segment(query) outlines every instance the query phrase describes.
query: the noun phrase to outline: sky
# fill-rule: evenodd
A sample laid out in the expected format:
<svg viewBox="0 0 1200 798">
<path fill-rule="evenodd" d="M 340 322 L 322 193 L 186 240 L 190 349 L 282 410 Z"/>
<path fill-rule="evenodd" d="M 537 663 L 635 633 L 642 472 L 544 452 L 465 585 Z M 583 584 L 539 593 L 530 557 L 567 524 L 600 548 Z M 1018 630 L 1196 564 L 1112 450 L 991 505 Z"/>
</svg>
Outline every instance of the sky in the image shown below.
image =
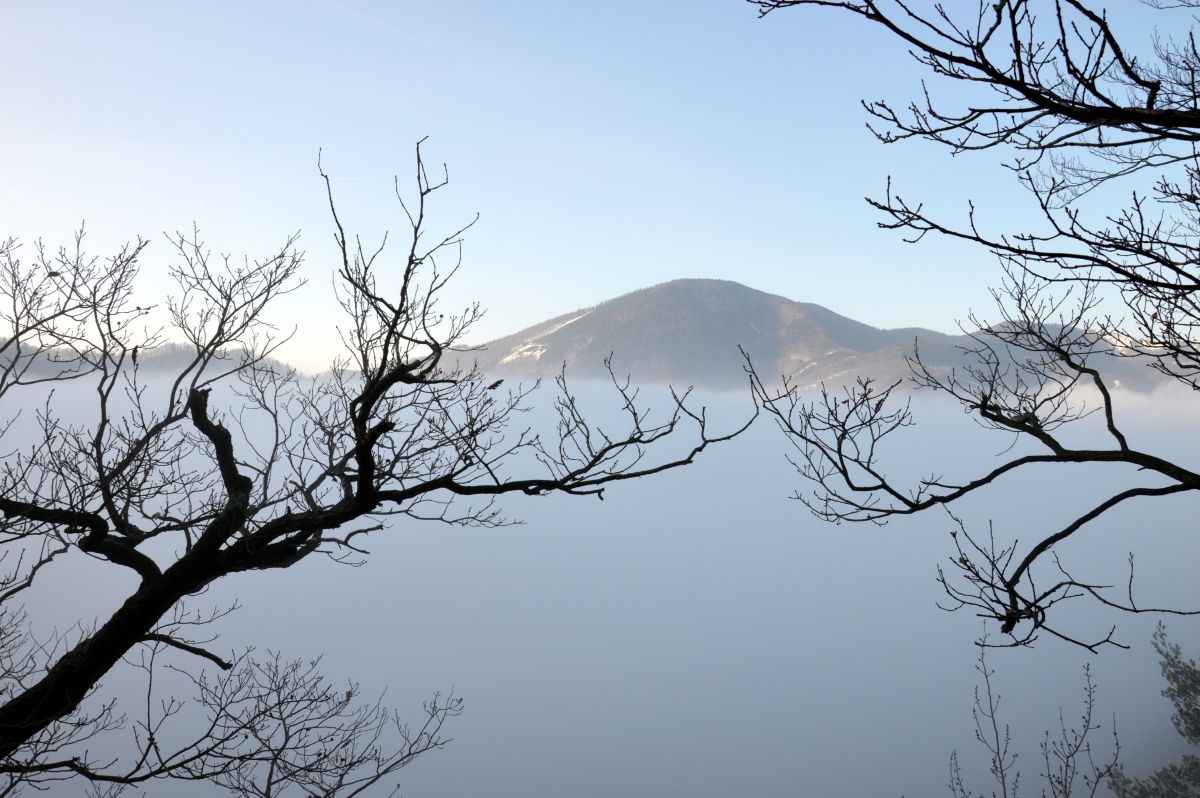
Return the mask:
<svg viewBox="0 0 1200 798">
<path fill-rule="evenodd" d="M 86 219 L 91 250 L 99 255 L 138 235 L 151 239 L 142 284 L 151 300 L 171 292 L 163 275 L 172 255 L 163 233 L 198 226 L 214 253 L 265 257 L 298 230 L 308 286 L 277 305 L 273 319 L 283 330 L 298 324 L 297 338 L 283 356 L 305 368 L 322 368 L 336 351 L 332 227 L 316 164 L 320 150 L 344 221 L 367 241 L 405 232 L 391 181 L 411 189 L 414 143 L 424 137 L 427 162 L 447 165 L 451 181 L 432 210 L 432 227 L 446 231 L 479 215 L 465 242 L 463 270 L 445 294 L 448 308 L 480 301 L 489 312 L 470 337 L 483 342 L 628 291 L 679 277 L 722 277 L 801 301 L 815 302 L 878 327 L 924 326 L 949 332 L 972 309 L 987 309 L 996 271 L 986 253 L 941 241 L 908 247 L 895 232 L 880 231 L 862 197 L 881 193 L 891 175 L 902 194 L 927 201 L 956 219 L 971 197 L 997 229 L 1029 212 L 1028 199 L 992 155 L 954 158 L 926 144 L 881 145 L 866 128 L 861 98 L 910 99 L 922 76 L 896 44 L 850 16 L 802 9 L 762 18 L 739 0 L 607 0 L 603 2 L 370 2 L 330 0 L 291 2 L 7 2 L 0 5 L 0 25 L 8 33 L 0 57 L 5 124 L 0 127 L 0 236 L 58 244 Z"/>
<path fill-rule="evenodd" d="M 1028 220 L 1029 200 L 993 155 L 954 157 L 923 143 L 882 146 L 866 128 L 861 98 L 913 98 L 923 77 L 894 42 L 849 16 L 810 10 L 761 18 L 740 0 L 702 0 L 166 2 L 0 0 L 0 236 L 64 243 L 84 219 L 98 255 L 139 234 L 153 241 L 145 259 L 144 296 L 161 303 L 172 253 L 162 233 L 198 225 L 214 252 L 262 258 L 299 230 L 307 286 L 281 300 L 270 319 L 297 334 L 282 356 L 305 369 L 322 369 L 337 352 L 331 225 L 316 154 L 331 174 L 342 220 L 368 242 L 404 231 L 392 181 L 411 188 L 414 144 L 424 138 L 427 162 L 447 165 L 451 182 L 432 211 L 434 230 L 451 230 L 478 215 L 446 306 L 483 302 L 489 313 L 471 334 L 480 343 L 619 294 L 682 276 L 731 279 L 882 327 L 923 326 L 948 332 L 973 309 L 986 313 L 998 271 L 985 252 L 931 239 L 910 247 L 877 223 L 862 197 L 882 193 L 890 175 L 901 193 L 955 217 L 972 198 L 985 225 L 1011 230 Z M 953 745 L 969 746 L 974 618 L 939 613 L 933 567 L 949 553 L 944 523 L 879 530 L 815 525 L 786 495 L 796 484 L 780 453 L 763 480 L 761 438 L 747 438 L 738 460 L 706 460 L 698 474 L 631 487 L 628 503 L 521 505 L 529 526 L 505 531 L 407 529 L 361 572 L 288 572 L 279 581 L 220 587 L 248 600 L 242 631 L 299 657 L 326 654 L 333 674 L 353 674 L 375 689 L 394 682 L 399 703 L 454 684 L 471 701 L 459 738 L 415 794 L 477 794 L 500 783 L 528 795 L 579 794 L 580 773 L 594 776 L 594 794 L 659 794 L 686 777 L 689 794 L 729 795 L 751 776 L 755 794 L 860 794 L 859 777 L 878 794 L 933 794 L 945 784 L 944 758 Z M 1139 654 L 1098 664 L 1134 763 L 1176 754 L 1145 621 L 1123 627 Z M 1078 652 L 1047 647 L 1000 660 L 1012 689 L 1034 775 L 1039 734 L 1078 693 Z M 1126 528 L 1137 529 L 1147 574 L 1163 574 L 1164 603 L 1191 594 L 1194 578 L 1168 566 L 1194 562 L 1186 510 L 1167 503 L 1161 517 L 1118 516 L 1090 552 L 1123 575 Z M 1191 422 L 1169 416 L 1150 437 L 1192 453 Z M 298 583 L 331 614 L 318 636 L 308 614 L 288 611 Z M 948 428 L 916 451 L 938 456 L 960 452 L 964 432 Z M 1030 482 L 1037 512 L 1060 505 L 1063 483 Z M 1028 498 L 995 509 L 1018 531 Z M 1151 11 L 1116 0 L 1136 24 L 1148 37 Z M 848 570 L 872 589 L 836 593 Z M 863 768 L 862 750 L 887 758 L 888 768 Z M 1195 634 L 1178 621 L 1178 638 L 1193 652 Z M 938 423 L 969 422 L 956 411 L 933 414 Z M 404 591 L 391 605 L 379 599 L 386 588 Z M 62 602 L 95 599 L 64 588 Z M 1146 405 L 1135 418 L 1156 420 L 1158 408 Z M 896 784 L 905 765 L 920 775 Z"/>
</svg>

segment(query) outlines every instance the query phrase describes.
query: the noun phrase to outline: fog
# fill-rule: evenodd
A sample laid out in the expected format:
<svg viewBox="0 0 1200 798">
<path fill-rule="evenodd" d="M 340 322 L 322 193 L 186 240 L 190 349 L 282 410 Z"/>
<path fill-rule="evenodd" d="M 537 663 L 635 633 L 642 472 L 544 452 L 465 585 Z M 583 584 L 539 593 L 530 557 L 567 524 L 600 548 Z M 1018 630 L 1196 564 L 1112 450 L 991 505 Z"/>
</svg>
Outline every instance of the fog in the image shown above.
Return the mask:
<svg viewBox="0 0 1200 798">
<path fill-rule="evenodd" d="M 950 519 L 935 512 L 881 526 L 823 524 L 787 495 L 805 487 L 784 459 L 788 445 L 765 418 L 749 434 L 704 453 L 691 467 L 609 488 L 604 497 L 518 497 L 503 505 L 523 525 L 475 530 L 399 518 L 371 538 L 368 562 L 354 569 L 315 556 L 284 572 L 253 572 L 224 580 L 202 598 L 217 607 L 236 599 L 243 607 L 220 624 L 219 652 L 250 645 L 294 657 L 323 657 L 323 671 L 337 683 L 351 678 L 417 720 L 422 700 L 453 688 L 466 710 L 445 727 L 454 742 L 399 772 L 403 796 L 926 796 L 947 795 L 948 756 L 956 748 L 974 789 L 989 792 L 986 752 L 976 744 L 970 711 L 982 621 L 969 613 L 940 611 L 936 567 L 950 555 Z M 1170 723 L 1156 657 L 1148 644 L 1157 617 L 1121 615 L 1080 601 L 1062 612 L 1062 621 L 1082 637 L 1103 637 L 1112 623 L 1130 651 L 1107 648 L 1097 655 L 1046 637 L 1030 648 L 988 653 L 1027 789 L 1036 795 L 1043 730 L 1074 720 L 1081 705 L 1084 662 L 1098 685 L 1096 747 L 1106 753 L 1115 716 L 1125 764 L 1134 775 L 1169 761 L 1184 750 Z M 1135 596 L 1146 605 L 1200 605 L 1193 572 L 1200 546 L 1193 531 L 1194 506 L 1188 500 L 1156 499 L 1122 508 L 1060 547 L 1064 563 L 1090 578 L 1124 584 L 1130 550 L 1136 554 Z M 1057 468 L 1005 481 L 958 510 L 970 528 L 1028 540 L 1091 506 L 1120 470 Z M 1014 441 L 979 429 L 954 405 L 919 395 L 913 406 L 919 425 L 907 432 L 891 466 L 899 473 L 956 475 L 986 467 Z M 1186 459 L 1196 450 L 1196 418 L 1178 393 L 1118 396 L 1131 444 Z M 126 582 L 101 564 L 73 560 L 47 578 L 28 608 L 44 626 L 98 611 Z M 750 411 L 748 394 L 703 396 L 720 425 Z M 1192 655 L 1200 653 L 1200 619 L 1167 618 L 1170 637 Z M 587 384 L 580 393 L 602 420 L 613 398 Z M 147 794 L 185 794 L 172 784 L 151 784 Z M 125 690 L 129 675 L 108 679 L 109 691 Z M 546 413 L 534 412 L 529 422 L 544 425 Z"/>
</svg>

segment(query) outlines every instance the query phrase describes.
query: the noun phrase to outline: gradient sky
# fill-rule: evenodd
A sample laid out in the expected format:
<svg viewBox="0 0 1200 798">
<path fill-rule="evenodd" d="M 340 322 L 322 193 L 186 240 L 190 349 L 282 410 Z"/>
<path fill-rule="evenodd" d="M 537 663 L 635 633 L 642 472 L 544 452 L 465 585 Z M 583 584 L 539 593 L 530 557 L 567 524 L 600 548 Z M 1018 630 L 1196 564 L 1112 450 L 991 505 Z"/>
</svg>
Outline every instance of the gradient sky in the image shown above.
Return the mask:
<svg viewBox="0 0 1200 798">
<path fill-rule="evenodd" d="M 162 302 L 171 252 L 161 233 L 198 224 L 215 252 L 262 257 L 300 230 L 308 285 L 275 307 L 271 320 L 299 332 L 282 357 L 314 371 L 336 354 L 332 227 L 315 160 L 322 149 L 345 223 L 369 242 L 404 226 L 391 176 L 411 176 L 414 142 L 428 135 L 427 161 L 448 164 L 452 182 L 433 211 L 434 229 L 449 230 L 480 213 L 446 309 L 480 300 L 490 311 L 471 336 L 480 342 L 634 289 L 680 277 L 728 278 L 884 327 L 919 325 L 948 331 L 973 308 L 987 315 L 998 269 L 986 252 L 930 239 L 914 247 L 879 229 L 862 196 L 881 193 L 890 174 L 901 193 L 961 219 L 970 197 L 989 230 L 1024 229 L 1030 200 L 991 154 L 955 158 L 922 142 L 884 147 L 866 129 L 860 98 L 912 99 L 923 75 L 893 41 L 848 15 L 804 10 L 760 18 L 742 0 L 261 0 L 0 1 L 0 236 L 63 243 L 85 218 L 97 254 L 141 234 L 154 242 L 145 259 L 144 297 Z M 360 572 L 282 572 L 222 583 L 213 593 L 246 599 L 243 634 L 295 656 L 327 652 L 330 672 L 395 686 L 397 705 L 454 684 L 469 701 L 458 738 L 412 794 L 475 795 L 505 784 L 521 795 L 584 794 L 569 785 L 595 771 L 594 795 L 730 794 L 797 794 L 938 794 L 951 745 L 972 746 L 969 705 L 977 619 L 936 610 L 935 564 L 948 554 L 944 519 L 880 530 L 819 525 L 783 497 L 798 483 L 764 437 L 746 437 L 686 472 L 634 485 L 604 504 L 526 503 L 515 513 L 532 523 L 501 533 L 422 526 L 381 540 L 382 552 Z M 1135 529 L 1148 595 L 1168 606 L 1188 606 L 1197 548 L 1184 506 L 1164 501 L 1153 518 L 1117 512 L 1075 545 L 1085 567 L 1101 561 L 1123 580 L 1128 529 Z M 1176 754 L 1144 618 L 1118 620 L 1137 654 L 1097 664 L 1103 712 L 1118 714 L 1132 770 Z M 1080 680 L 1075 648 L 1049 646 L 995 660 L 1011 688 L 1028 781 L 1037 779 L 1036 743 L 1059 703 L 1074 713 Z M 1015 534 L 1100 480 L 1050 480 L 1038 471 L 996 500 L 999 527 Z M 914 452 L 954 466 L 968 455 L 993 458 L 967 417 L 932 405 Z M 1141 437 L 1181 458 L 1194 452 L 1188 404 L 1155 404 L 1160 397 L 1124 399 Z M 70 570 L 49 608 L 95 601 Z M 1110 0 L 1144 38 L 1155 13 L 1132 0 Z M 1172 620 L 1172 633 L 1193 653 L 1194 629 Z M 300 584 L 316 602 L 281 612 Z M 993 508 L 967 504 L 980 524 Z"/>
<path fill-rule="evenodd" d="M 335 351 L 331 226 L 316 168 L 318 147 L 331 174 L 345 223 L 370 241 L 402 227 L 390 180 L 411 175 L 414 142 L 428 135 L 427 160 L 449 164 L 451 183 L 432 216 L 443 228 L 482 215 L 466 242 L 464 271 L 446 295 L 447 308 L 480 300 L 489 312 L 470 337 L 480 342 L 612 296 L 677 277 L 721 277 L 830 309 L 881 327 L 920 325 L 948 331 L 972 309 L 987 311 L 997 270 L 985 252 L 938 241 L 907 247 L 894 232 L 880 231 L 862 196 L 881 193 L 890 174 L 902 193 L 958 216 L 972 198 L 998 230 L 1029 212 L 1028 199 L 991 155 L 955 158 L 924 143 L 883 146 L 866 129 L 860 98 L 886 97 L 901 103 L 919 91 L 921 74 L 893 41 L 848 15 L 802 10 L 762 18 L 739 0 L 620 0 L 557 2 L 307 0 L 303 2 L 53 2 L 6 0 L 0 7 L 0 104 L 0 236 L 60 243 L 85 218 L 97 254 L 139 234 L 152 240 L 143 285 L 152 299 L 170 290 L 161 274 L 171 255 L 161 232 L 199 225 L 213 251 L 263 257 L 294 231 L 301 231 L 309 286 L 280 304 L 272 318 L 284 327 L 303 322 L 286 358 L 309 369 L 322 368 Z"/>
</svg>

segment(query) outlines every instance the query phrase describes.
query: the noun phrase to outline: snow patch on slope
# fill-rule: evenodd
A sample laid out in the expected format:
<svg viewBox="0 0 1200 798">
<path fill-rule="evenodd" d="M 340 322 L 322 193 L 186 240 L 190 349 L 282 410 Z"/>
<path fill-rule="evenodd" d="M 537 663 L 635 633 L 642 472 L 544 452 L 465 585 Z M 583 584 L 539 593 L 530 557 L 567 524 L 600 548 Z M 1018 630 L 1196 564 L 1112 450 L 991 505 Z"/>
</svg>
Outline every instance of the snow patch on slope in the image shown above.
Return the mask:
<svg viewBox="0 0 1200 798">
<path fill-rule="evenodd" d="M 500 360 L 500 364 L 510 364 L 526 358 L 540 359 L 548 347 L 544 344 L 530 343 L 525 343 L 520 346 L 511 353 Z"/>
<path fill-rule="evenodd" d="M 588 311 L 541 331 L 534 337 L 524 342 L 509 354 L 500 360 L 500 364 L 509 364 L 529 358 L 537 360 L 548 350 L 548 346 L 537 341 L 554 333 L 572 323 L 588 315 L 591 311 Z"/>
</svg>

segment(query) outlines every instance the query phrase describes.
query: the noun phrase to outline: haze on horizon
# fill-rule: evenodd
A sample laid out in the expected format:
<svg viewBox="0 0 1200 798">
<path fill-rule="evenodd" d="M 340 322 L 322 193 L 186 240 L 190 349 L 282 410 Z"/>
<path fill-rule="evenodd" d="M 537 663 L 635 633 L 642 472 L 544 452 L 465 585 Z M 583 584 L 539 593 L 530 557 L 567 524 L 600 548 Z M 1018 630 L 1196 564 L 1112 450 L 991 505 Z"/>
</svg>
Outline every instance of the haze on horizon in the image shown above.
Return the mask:
<svg viewBox="0 0 1200 798">
<path fill-rule="evenodd" d="M 425 755 L 396 776 L 406 796 L 637 796 L 818 795 L 832 797 L 944 794 L 948 755 L 956 749 L 973 784 L 985 785 L 986 760 L 974 740 L 969 706 L 978 679 L 973 667 L 983 626 L 970 612 L 942 612 L 935 568 L 950 555 L 950 518 L 938 515 L 898 520 L 885 527 L 822 524 L 786 495 L 803 487 L 788 464 L 784 440 L 766 423 L 682 471 L 613 487 L 602 502 L 592 497 L 512 498 L 501 507 L 519 526 L 472 530 L 400 519 L 362 542 L 370 554 L 357 569 L 318 558 L 291 569 L 235 575 L 207 591 L 198 607 L 242 606 L 216 628 L 221 652 L 249 646 L 321 662 L 334 682 L 356 681 L 413 720 L 435 689 L 464 697 L 466 711 L 449 726 L 450 746 Z M 1171 726 L 1156 658 L 1146 643 L 1158 618 L 1120 616 L 1083 602 L 1069 613 L 1073 630 L 1101 634 L 1117 621 L 1118 639 L 1134 648 L 1097 657 L 1047 638 L 1031 649 L 995 650 L 988 655 L 1027 780 L 1035 780 L 1042 731 L 1057 729 L 1059 707 L 1072 722 L 1082 702 L 1082 665 L 1089 664 L 1098 687 L 1098 756 L 1107 751 L 1115 717 L 1126 765 L 1135 773 L 1161 766 L 1186 751 Z M 1132 543 L 1123 534 L 1127 525 L 1143 523 L 1138 506 L 1117 514 L 1063 552 L 1064 562 L 1120 583 L 1126 574 L 1126 551 L 1136 551 L 1141 600 L 1185 606 L 1195 585 L 1189 570 L 1177 566 L 1200 556 L 1185 501 L 1155 507 L 1153 532 Z M 914 453 L 892 458 L 891 465 L 915 475 L 929 467 L 984 468 L 1001 444 L 942 399 L 918 393 Z M 1054 519 L 1065 496 L 1075 503 L 1104 490 L 1108 477 L 1098 469 L 1071 480 L 1022 477 L 965 508 L 975 527 L 991 522 L 1005 536 L 1035 515 Z M 79 556 L 54 572 L 29 601 L 42 628 L 69 624 L 85 606 L 98 613 L 127 577 Z M 1169 412 L 1181 388 L 1127 396 L 1121 422 L 1137 442 L 1180 457 L 1194 450 L 1194 414 L 1185 404 Z M 621 408 L 609 384 L 577 380 L 576 396 L 596 424 L 619 424 Z M 748 398 L 736 393 L 697 394 L 717 426 L 733 425 L 748 412 Z M 1190 619 L 1168 620 L 1172 638 L 1194 654 L 1200 638 Z M 543 388 L 524 422 L 543 432 L 554 425 Z M 87 410 L 87 393 L 61 393 L 56 406 L 69 417 Z M 104 682 L 110 692 L 139 683 L 140 672 L 127 667 Z M 184 797 L 213 794 L 204 785 L 151 785 Z M 667 399 L 662 388 L 643 386 L 643 399 L 653 406 Z M 161 376 L 143 381 L 152 398 L 169 388 Z"/>
<path fill-rule="evenodd" d="M 0 238 L 61 245 L 86 221 L 88 249 L 99 257 L 138 235 L 149 238 L 140 297 L 161 307 L 171 252 L 161 233 L 197 226 L 212 250 L 235 259 L 266 257 L 299 230 L 306 285 L 281 299 L 269 319 L 292 338 L 276 356 L 314 375 L 339 353 L 332 225 L 316 158 L 330 172 L 340 218 L 370 248 L 405 221 L 393 191 L 409 195 L 416 141 L 433 167 L 446 163 L 450 182 L 429 211 L 435 234 L 481 218 L 466 232 L 461 269 L 441 299 L 446 314 L 480 301 L 488 312 L 465 339 L 517 364 L 572 362 L 580 398 L 603 424 L 623 411 L 595 365 L 606 350 L 656 402 L 686 363 L 734 375 L 701 385 L 696 398 L 727 423 L 752 412 L 733 333 L 676 296 L 677 318 L 644 298 L 665 286 L 736 286 L 714 303 L 731 324 L 777 312 L 756 349 L 778 374 L 798 363 L 832 386 L 867 368 L 898 378 L 912 333 L 929 334 L 952 369 L 956 323 L 973 311 L 990 318 L 997 266 L 982 250 L 932 237 L 912 247 L 878 225 L 862 196 L 882 194 L 887 178 L 951 218 L 964 218 L 969 199 L 994 229 L 1020 228 L 1031 203 L 996 156 L 882 146 L 864 126 L 860 98 L 917 96 L 921 74 L 893 41 L 843 15 L 811 13 L 762 20 L 736 0 L 616 0 L 592 3 L 340 0 L 121 4 L 19 0 L 0 6 L 0 25 L 13 33 L 0 51 L 0 102 L 11 112 L 0 136 Z M 787 444 L 765 418 L 747 434 L 677 473 L 617 486 L 602 501 L 556 496 L 502 502 L 521 525 L 487 531 L 397 520 L 370 541 L 368 562 L 356 570 L 321 560 L 221 581 L 204 599 L 245 605 L 223 625 L 221 643 L 322 660 L 333 681 L 362 680 L 364 691 L 413 716 L 432 691 L 454 689 L 467 708 L 448 731 L 454 742 L 398 774 L 405 795 L 648 796 L 945 795 L 947 756 L 957 748 L 973 784 L 984 788 L 987 764 L 974 741 L 970 712 L 979 619 L 940 611 L 936 567 L 951 555 L 950 518 L 928 514 L 883 526 L 820 524 L 787 495 L 804 487 L 786 460 Z M 1116 617 L 1129 651 L 1094 657 L 1053 641 L 991 656 L 1029 787 L 1036 786 L 1042 732 L 1077 714 L 1085 661 L 1094 668 L 1103 748 L 1115 717 L 1128 770 L 1140 774 L 1181 754 L 1149 639 L 1156 617 Z M 1062 554 L 1119 585 L 1135 548 L 1146 603 L 1190 607 L 1199 545 L 1188 501 L 1168 500 L 1118 511 Z M 893 467 L 908 475 L 986 467 L 1007 452 L 1013 437 L 984 434 L 958 406 L 917 392 L 918 422 Z M 1098 467 L 1064 479 L 1034 471 L 965 506 L 973 527 L 1030 539 L 1029 520 L 1059 519 L 1065 499 L 1083 501 L 1111 486 L 1111 473 Z M 1197 449 L 1194 401 L 1150 382 L 1119 394 L 1121 421 L 1146 445 L 1185 462 Z M 79 556 L 39 590 L 36 610 L 47 627 L 94 611 L 118 591 Z M 504 372 L 505 387 L 544 381 L 522 421 L 551 431 L 552 369 Z M 536 340 L 514 334 L 621 298 L 627 315 L 571 318 Z M 1167 624 L 1187 655 L 1200 654 L 1200 625 L 1183 617 Z M 1101 607 L 1067 611 L 1072 624 L 1102 633 L 1114 618 Z M 694 347 L 663 343 L 685 323 L 695 325 Z M 86 391 L 56 393 L 60 406 L 81 414 Z M 1137 13 L 1122 10 L 1146 44 L 1154 33 Z M 158 375 L 147 375 L 148 391 L 168 391 Z M 872 58 L 846 57 L 847 42 Z"/>
</svg>

